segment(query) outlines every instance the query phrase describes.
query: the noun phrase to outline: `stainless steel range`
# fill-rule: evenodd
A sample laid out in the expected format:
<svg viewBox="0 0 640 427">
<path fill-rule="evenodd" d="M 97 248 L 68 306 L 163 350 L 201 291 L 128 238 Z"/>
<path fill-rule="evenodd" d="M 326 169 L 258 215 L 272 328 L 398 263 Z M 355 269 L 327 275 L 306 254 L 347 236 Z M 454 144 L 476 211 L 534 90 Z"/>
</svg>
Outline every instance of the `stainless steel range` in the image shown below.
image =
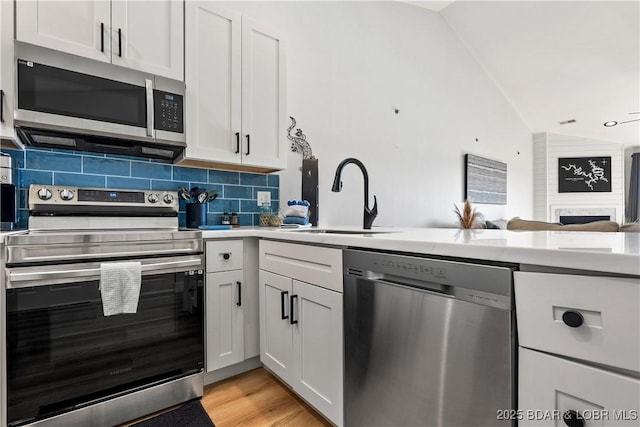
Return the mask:
<svg viewBox="0 0 640 427">
<path fill-rule="evenodd" d="M 118 424 L 202 395 L 204 355 L 203 327 L 204 323 L 202 235 L 199 231 L 178 231 L 178 198 L 176 192 L 101 189 L 31 185 L 29 192 L 29 233 L 7 237 L 5 249 L 5 260 L 6 346 L 0 376 L 7 406 L 0 413 L 6 414 L 6 425 L 104 426 Z M 137 308 L 125 314 L 105 315 L 101 290 L 104 269 L 122 262 L 139 266 L 140 286 Z"/>
</svg>

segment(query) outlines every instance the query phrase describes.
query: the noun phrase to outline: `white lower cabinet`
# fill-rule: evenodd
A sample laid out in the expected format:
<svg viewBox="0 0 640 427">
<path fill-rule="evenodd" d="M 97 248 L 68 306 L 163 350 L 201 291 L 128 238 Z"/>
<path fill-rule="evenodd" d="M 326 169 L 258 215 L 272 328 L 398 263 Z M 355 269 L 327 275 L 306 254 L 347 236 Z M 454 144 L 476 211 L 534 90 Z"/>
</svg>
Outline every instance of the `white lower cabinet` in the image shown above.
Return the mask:
<svg viewBox="0 0 640 427">
<path fill-rule="evenodd" d="M 244 309 L 242 303 L 243 270 L 235 270 L 226 272 L 210 273 L 206 275 L 207 302 L 206 300 L 207 314 L 207 360 L 206 364 L 208 372 L 244 361 Z"/>
<path fill-rule="evenodd" d="M 206 303 L 206 371 L 210 372 L 239 363 L 247 359 L 258 356 L 259 352 L 258 297 L 258 261 L 258 246 L 257 239 L 252 238 L 241 240 L 208 240 L 205 245 L 206 269 L 205 285 Z"/>
<path fill-rule="evenodd" d="M 303 398 L 336 425 L 343 426 L 343 308 L 342 293 L 332 289 L 342 289 L 341 283 L 312 284 L 296 279 L 306 274 L 299 271 L 304 265 L 302 259 L 312 259 L 314 249 L 325 255 L 327 250 L 341 253 L 340 249 L 331 249 L 277 242 L 260 241 L 260 300 L 260 350 L 261 362 Z M 264 261 L 273 257 L 280 250 L 289 256 L 280 258 L 280 262 L 276 266 Z M 294 267 L 288 277 L 284 274 L 286 258 Z M 263 267 L 277 269 L 278 273 L 264 270 Z M 331 267 L 341 270 L 341 261 Z M 300 260 L 295 258 L 295 253 L 302 254 Z"/>
<path fill-rule="evenodd" d="M 637 278 L 593 276 L 586 272 L 581 275 L 537 272 L 514 272 L 514 278 L 519 342 L 518 409 L 518 426 L 640 426 L 640 316 L 637 311 L 640 292 Z"/>
<path fill-rule="evenodd" d="M 585 427 L 600 426 L 640 426 L 640 415 L 638 411 L 640 402 L 640 380 L 631 377 L 520 347 L 519 352 L 519 398 L 520 417 L 519 426 L 565 426 L 564 418 L 579 417 L 583 423 L 567 421 L 566 425 L 581 425 Z"/>
<path fill-rule="evenodd" d="M 343 336 L 342 294 L 295 280 L 293 280 L 293 301 L 290 315 L 293 319 L 293 366 L 294 370 L 293 389 L 327 417 L 338 425 L 342 424 Z"/>
</svg>

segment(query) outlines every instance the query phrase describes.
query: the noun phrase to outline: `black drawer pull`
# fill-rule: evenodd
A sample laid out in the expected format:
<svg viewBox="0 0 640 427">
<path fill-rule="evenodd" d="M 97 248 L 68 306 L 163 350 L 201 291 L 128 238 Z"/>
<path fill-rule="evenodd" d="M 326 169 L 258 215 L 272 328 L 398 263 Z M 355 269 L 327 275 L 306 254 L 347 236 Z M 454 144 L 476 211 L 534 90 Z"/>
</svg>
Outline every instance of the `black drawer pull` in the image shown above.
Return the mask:
<svg viewBox="0 0 640 427">
<path fill-rule="evenodd" d="M 104 23 L 101 22 L 100 26 L 101 36 L 101 52 L 104 52 Z"/>
<path fill-rule="evenodd" d="M 4 122 L 3 113 L 4 94 L 4 90 L 0 90 L 0 122 Z"/>
<path fill-rule="evenodd" d="M 294 299 L 296 299 L 297 301 L 298 295 L 293 294 L 295 295 L 291 295 L 290 300 L 290 324 L 293 325 L 298 323 L 298 320 L 294 320 Z"/>
<path fill-rule="evenodd" d="M 288 319 L 289 315 L 285 315 L 285 306 L 286 296 L 288 295 L 288 291 L 282 291 L 281 294 L 281 319 Z"/>
<path fill-rule="evenodd" d="M 237 281 L 238 293 L 238 300 L 236 303 L 237 306 L 242 306 L 242 285 L 240 281 Z"/>
<path fill-rule="evenodd" d="M 567 311 L 563 313 L 562 318 L 563 322 L 568 326 L 574 328 L 580 327 L 584 323 L 584 319 L 581 313 L 574 311 Z"/>
<path fill-rule="evenodd" d="M 229 260 L 231 256 L 231 254 L 229 253 L 223 253 L 222 256 L 224 260 Z"/>
<path fill-rule="evenodd" d="M 582 417 L 574 410 L 567 410 L 563 415 L 563 420 L 565 424 L 569 427 L 584 427 L 585 423 Z"/>
</svg>

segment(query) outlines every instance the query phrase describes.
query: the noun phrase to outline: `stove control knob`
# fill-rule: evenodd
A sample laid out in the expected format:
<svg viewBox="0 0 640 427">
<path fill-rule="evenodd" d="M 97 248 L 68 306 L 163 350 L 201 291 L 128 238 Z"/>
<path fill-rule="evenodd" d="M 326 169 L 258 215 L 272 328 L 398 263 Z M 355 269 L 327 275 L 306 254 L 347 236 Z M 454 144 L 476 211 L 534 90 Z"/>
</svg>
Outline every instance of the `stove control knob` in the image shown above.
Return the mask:
<svg viewBox="0 0 640 427">
<path fill-rule="evenodd" d="M 50 190 L 46 188 L 40 188 L 37 193 L 39 199 L 44 200 L 49 200 L 52 196 L 52 194 Z"/>
<path fill-rule="evenodd" d="M 158 195 L 153 193 L 152 193 L 148 195 L 147 200 L 151 203 L 157 203 L 159 199 Z"/>
<path fill-rule="evenodd" d="M 174 200 L 174 196 L 170 194 L 165 194 L 163 198 L 164 203 L 169 204 L 171 204 Z"/>
<path fill-rule="evenodd" d="M 68 189 L 64 189 L 60 191 L 60 195 L 61 199 L 65 201 L 69 201 L 73 199 L 74 195 L 73 191 L 72 191 Z"/>
</svg>

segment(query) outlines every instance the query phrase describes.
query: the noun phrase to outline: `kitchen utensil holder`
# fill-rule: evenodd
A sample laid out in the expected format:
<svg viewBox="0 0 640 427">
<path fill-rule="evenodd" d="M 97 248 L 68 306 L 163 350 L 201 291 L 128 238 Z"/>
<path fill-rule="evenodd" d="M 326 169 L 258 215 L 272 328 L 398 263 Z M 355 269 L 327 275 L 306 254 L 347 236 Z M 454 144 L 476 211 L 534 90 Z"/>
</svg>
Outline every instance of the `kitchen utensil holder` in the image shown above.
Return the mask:
<svg viewBox="0 0 640 427">
<path fill-rule="evenodd" d="M 186 224 L 187 228 L 197 228 L 201 225 L 206 225 L 206 218 L 207 204 L 203 203 L 187 203 L 186 206 Z"/>
</svg>

